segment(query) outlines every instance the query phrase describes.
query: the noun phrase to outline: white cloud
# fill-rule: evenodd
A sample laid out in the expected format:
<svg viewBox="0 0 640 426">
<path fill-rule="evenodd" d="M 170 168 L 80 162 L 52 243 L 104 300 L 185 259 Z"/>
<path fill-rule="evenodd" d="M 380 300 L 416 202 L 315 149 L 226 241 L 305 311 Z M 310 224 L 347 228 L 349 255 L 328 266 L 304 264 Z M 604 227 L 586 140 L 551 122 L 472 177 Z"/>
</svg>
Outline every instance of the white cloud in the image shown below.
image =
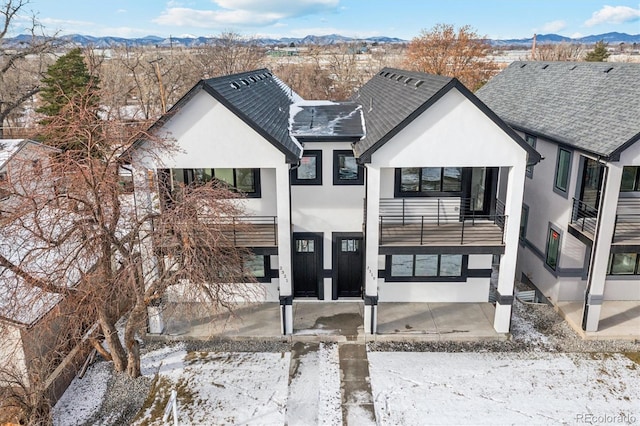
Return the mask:
<svg viewBox="0 0 640 426">
<path fill-rule="evenodd" d="M 125 13 L 128 11 L 125 9 L 119 9 L 115 12 L 119 14 L 121 13 Z"/>
<path fill-rule="evenodd" d="M 568 37 L 575 39 L 584 37 L 584 34 L 583 34 L 579 32 L 576 32 L 572 34 Z"/>
<path fill-rule="evenodd" d="M 221 9 L 211 10 L 203 10 L 181 7 L 174 2 L 169 3 L 166 10 L 159 16 L 152 21 L 161 25 L 188 26 L 204 28 L 231 26 L 263 26 L 275 24 L 283 19 L 308 15 L 319 13 L 336 11 L 340 0 L 212 0 Z"/>
<path fill-rule="evenodd" d="M 636 9 L 626 6 L 613 6 L 605 5 L 603 8 L 593 13 L 591 18 L 584 23 L 585 26 L 590 27 L 604 23 L 609 23 L 618 24 L 640 20 L 640 9 Z"/>
<path fill-rule="evenodd" d="M 562 20 L 556 20 L 554 21 L 548 22 L 542 25 L 540 32 L 541 31 L 547 33 L 556 33 L 565 29 L 567 26 L 566 22 Z"/>
</svg>

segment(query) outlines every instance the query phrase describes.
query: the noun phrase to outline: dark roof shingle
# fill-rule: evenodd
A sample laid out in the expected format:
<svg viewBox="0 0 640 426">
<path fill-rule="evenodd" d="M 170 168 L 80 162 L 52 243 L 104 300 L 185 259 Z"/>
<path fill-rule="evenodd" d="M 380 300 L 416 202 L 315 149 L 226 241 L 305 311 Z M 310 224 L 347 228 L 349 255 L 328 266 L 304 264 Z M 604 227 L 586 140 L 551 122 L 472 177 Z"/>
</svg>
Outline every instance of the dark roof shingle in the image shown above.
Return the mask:
<svg viewBox="0 0 640 426">
<path fill-rule="evenodd" d="M 302 103 L 293 104 L 291 108 L 291 135 L 301 141 L 307 138 L 318 140 L 326 139 L 331 140 L 339 140 L 354 139 L 358 140 L 364 136 L 364 130 L 361 106 L 353 102 L 306 101 Z"/>
<path fill-rule="evenodd" d="M 514 128 L 606 157 L 612 157 L 640 138 L 640 64 L 624 63 L 561 62 L 514 62 L 480 89 L 476 95 L 506 122 Z"/>
</svg>

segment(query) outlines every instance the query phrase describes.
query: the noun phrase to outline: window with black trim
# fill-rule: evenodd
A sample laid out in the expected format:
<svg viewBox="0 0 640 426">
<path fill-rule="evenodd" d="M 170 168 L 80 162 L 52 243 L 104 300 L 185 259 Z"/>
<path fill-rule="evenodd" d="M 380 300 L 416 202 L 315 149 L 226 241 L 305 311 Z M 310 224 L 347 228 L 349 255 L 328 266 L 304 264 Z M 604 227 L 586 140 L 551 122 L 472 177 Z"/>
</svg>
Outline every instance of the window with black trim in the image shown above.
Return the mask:
<svg viewBox="0 0 640 426">
<path fill-rule="evenodd" d="M 549 226 L 548 235 L 545 253 L 545 264 L 555 271 L 557 268 L 559 260 L 560 250 L 561 233 L 552 226 Z"/>
<path fill-rule="evenodd" d="M 537 142 L 537 138 L 534 136 L 527 134 L 525 134 L 525 142 L 535 149 L 536 147 Z M 533 172 L 534 166 L 532 165 L 527 165 L 526 168 L 526 176 L 530 178 L 534 177 L 533 176 Z"/>
<path fill-rule="evenodd" d="M 252 254 L 246 258 L 244 262 L 244 269 L 247 276 L 253 277 L 259 282 L 269 282 L 271 278 L 270 273 L 270 256 L 267 254 Z"/>
<path fill-rule="evenodd" d="M 426 167 L 424 168 L 402 168 L 396 169 L 395 190 L 397 196 L 435 196 L 445 194 L 449 195 L 462 193 L 462 168 L 458 167 Z"/>
<path fill-rule="evenodd" d="M 521 240 L 525 240 L 527 231 L 528 222 L 529 210 L 529 206 L 523 203 L 522 207 L 521 218 L 519 236 Z"/>
<path fill-rule="evenodd" d="M 558 151 L 556 167 L 554 183 L 554 189 L 556 192 L 560 192 L 564 195 L 568 194 L 567 193 L 569 181 L 572 155 L 571 151 L 567 150 L 563 148 L 558 148 Z"/>
<path fill-rule="evenodd" d="M 309 150 L 304 152 L 300 162 L 299 166 L 291 170 L 291 185 L 322 185 L 322 150 Z"/>
<path fill-rule="evenodd" d="M 635 192 L 640 191 L 640 166 L 626 166 L 623 167 L 621 187 L 620 190 L 622 192 Z"/>
<path fill-rule="evenodd" d="M 243 193 L 249 198 L 258 198 L 261 196 L 260 179 L 260 170 L 248 168 L 209 168 L 187 169 L 177 169 L 171 169 L 171 176 L 173 183 L 173 190 L 176 191 L 176 184 L 181 185 L 202 184 L 215 179 L 226 184 L 231 190 Z"/>
<path fill-rule="evenodd" d="M 609 262 L 608 275 L 640 275 L 640 253 L 612 253 Z"/>
<path fill-rule="evenodd" d="M 357 162 L 352 151 L 348 150 L 333 150 L 333 185 L 364 185 L 364 172 L 362 167 Z"/>
<path fill-rule="evenodd" d="M 467 256 L 458 254 L 398 254 L 387 256 L 387 281 L 431 281 L 464 280 L 467 273 Z"/>
</svg>

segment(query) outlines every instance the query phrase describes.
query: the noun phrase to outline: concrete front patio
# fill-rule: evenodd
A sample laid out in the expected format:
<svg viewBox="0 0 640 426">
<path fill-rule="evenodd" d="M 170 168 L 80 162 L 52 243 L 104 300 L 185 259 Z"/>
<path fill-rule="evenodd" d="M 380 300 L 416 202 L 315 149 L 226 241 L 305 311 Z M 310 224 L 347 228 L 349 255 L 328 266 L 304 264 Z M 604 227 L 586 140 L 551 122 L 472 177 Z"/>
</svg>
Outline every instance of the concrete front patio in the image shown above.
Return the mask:
<svg viewBox="0 0 640 426">
<path fill-rule="evenodd" d="M 364 305 L 362 301 L 332 301 L 302 300 L 293 302 L 293 335 L 282 336 L 280 323 L 281 307 L 278 303 L 259 303 L 242 305 L 232 312 L 197 315 L 198 310 L 191 306 L 171 305 L 164 309 L 165 327 L 163 333 L 157 337 L 169 339 L 200 339 L 205 340 L 219 338 L 237 340 L 339 341 L 368 340 L 372 341 L 469 340 L 504 340 L 508 335 L 498 333 L 492 328 L 495 309 L 491 303 L 379 303 L 377 311 L 377 335 L 364 334 L 363 319 Z"/>
<path fill-rule="evenodd" d="M 582 337 L 589 340 L 613 339 L 628 340 L 636 340 L 640 339 L 640 301 L 605 301 L 602 306 L 598 331 L 594 332 L 586 332 L 582 330 L 583 301 L 564 301 L 557 304 L 557 308 L 560 313 L 574 330 Z"/>
</svg>

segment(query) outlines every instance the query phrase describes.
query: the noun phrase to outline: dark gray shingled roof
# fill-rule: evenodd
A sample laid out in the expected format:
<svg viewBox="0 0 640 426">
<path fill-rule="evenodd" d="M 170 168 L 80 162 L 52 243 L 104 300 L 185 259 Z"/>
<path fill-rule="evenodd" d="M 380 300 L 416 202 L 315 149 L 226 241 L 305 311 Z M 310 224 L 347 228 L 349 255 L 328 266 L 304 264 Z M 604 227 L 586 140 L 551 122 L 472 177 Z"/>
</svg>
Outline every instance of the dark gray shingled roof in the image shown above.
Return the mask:
<svg viewBox="0 0 640 426">
<path fill-rule="evenodd" d="M 561 62 L 514 62 L 480 89 L 476 95 L 513 128 L 615 160 L 620 152 L 640 138 L 640 64 L 624 63 Z"/>
<path fill-rule="evenodd" d="M 302 99 L 267 69 L 261 69 L 248 72 L 203 80 L 203 88 L 284 153 L 287 157 L 287 161 L 294 163 L 301 157 L 302 147 L 289 136 L 289 106 L 297 99 Z"/>
<path fill-rule="evenodd" d="M 361 106 L 354 102 L 305 101 L 305 102 L 291 105 L 291 135 L 300 141 L 311 140 L 348 140 L 352 139 L 359 140 L 364 136 L 364 124 L 362 116 Z"/>
<path fill-rule="evenodd" d="M 537 163 L 540 159 L 540 155 L 525 142 L 494 113 L 455 78 L 389 68 L 385 68 L 373 77 L 352 97 L 353 101 L 358 103 L 362 106 L 366 127 L 366 136 L 354 144 L 354 152 L 361 162 L 368 162 L 374 152 L 450 90 L 455 87 L 529 153 L 529 164 Z"/>
</svg>

